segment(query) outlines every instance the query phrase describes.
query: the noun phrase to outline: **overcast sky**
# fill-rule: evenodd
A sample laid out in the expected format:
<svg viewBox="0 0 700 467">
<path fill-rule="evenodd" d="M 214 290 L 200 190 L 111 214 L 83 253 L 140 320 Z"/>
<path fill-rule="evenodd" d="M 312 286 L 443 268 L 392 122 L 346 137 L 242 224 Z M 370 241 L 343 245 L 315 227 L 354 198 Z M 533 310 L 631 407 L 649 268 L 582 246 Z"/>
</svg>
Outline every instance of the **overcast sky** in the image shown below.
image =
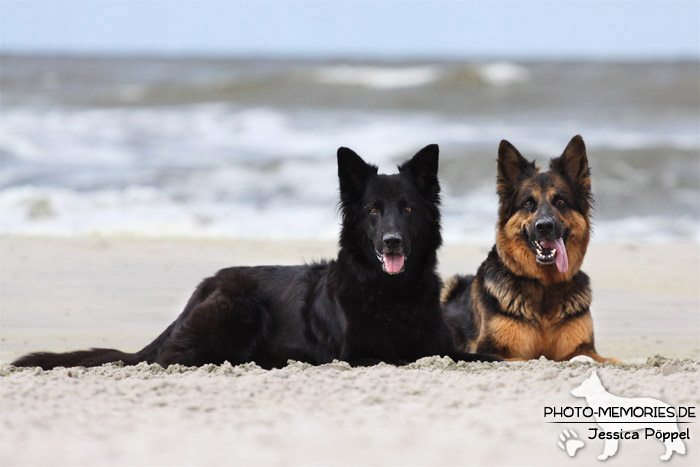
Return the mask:
<svg viewBox="0 0 700 467">
<path fill-rule="evenodd" d="M 614 0 L 580 1 L 324 1 L 148 1 L 0 0 L 0 48 L 6 52 L 134 53 L 283 56 L 404 58 L 408 57 L 485 58 L 535 58 L 652 59 L 700 59 L 700 1 L 618 1 Z"/>
</svg>

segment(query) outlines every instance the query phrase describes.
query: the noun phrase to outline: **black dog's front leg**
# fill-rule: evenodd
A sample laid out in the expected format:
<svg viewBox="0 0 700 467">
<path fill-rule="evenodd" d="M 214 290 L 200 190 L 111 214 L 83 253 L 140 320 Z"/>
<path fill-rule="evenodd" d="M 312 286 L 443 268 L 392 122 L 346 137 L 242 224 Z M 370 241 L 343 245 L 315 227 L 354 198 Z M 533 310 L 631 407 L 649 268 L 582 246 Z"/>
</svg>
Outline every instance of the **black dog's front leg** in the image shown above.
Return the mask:
<svg viewBox="0 0 700 467">
<path fill-rule="evenodd" d="M 449 357 L 456 362 L 462 361 L 467 362 L 499 362 L 504 360 L 494 355 L 479 353 L 467 353 L 456 350 L 441 356 L 445 356 Z M 368 357 L 352 357 L 345 360 L 353 367 L 365 367 L 374 366 L 380 363 L 384 363 L 401 366 L 413 363 L 413 361 L 391 361 Z"/>
<path fill-rule="evenodd" d="M 345 360 L 353 367 L 365 367 L 374 366 L 384 362 L 389 363 L 381 359 L 374 358 L 368 357 L 350 357 Z"/>
<path fill-rule="evenodd" d="M 499 362 L 504 360 L 502 358 L 493 355 L 481 353 L 468 353 L 457 350 L 454 350 L 446 354 L 456 362 L 462 361 L 467 362 Z"/>
</svg>

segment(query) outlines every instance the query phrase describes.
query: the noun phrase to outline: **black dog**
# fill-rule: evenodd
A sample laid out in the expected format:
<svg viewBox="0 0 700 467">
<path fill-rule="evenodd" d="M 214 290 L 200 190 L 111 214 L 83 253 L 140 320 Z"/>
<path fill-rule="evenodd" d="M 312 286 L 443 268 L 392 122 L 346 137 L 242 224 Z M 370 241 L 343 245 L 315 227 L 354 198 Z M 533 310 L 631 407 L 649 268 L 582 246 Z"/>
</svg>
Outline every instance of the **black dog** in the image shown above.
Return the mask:
<svg viewBox="0 0 700 467">
<path fill-rule="evenodd" d="M 400 167 L 397 175 L 377 175 L 377 167 L 367 164 L 349 148 L 339 148 L 338 155 L 342 220 L 338 260 L 299 266 L 236 267 L 224 269 L 201 283 L 178 318 L 153 342 L 134 355 L 107 348 L 63 353 L 34 353 L 14 361 L 14 366 L 38 366 L 48 369 L 58 366 L 93 366 L 121 360 L 126 364 L 148 363 L 198 365 L 228 361 L 233 364 L 253 361 L 265 368 L 282 367 L 290 358 L 319 365 L 339 358 L 355 365 L 370 365 L 382 362 L 398 364 L 433 355 L 448 355 L 457 360 L 499 360 L 489 355 L 468 354 L 455 350 L 451 331 L 442 317 L 439 298 L 442 284 L 436 272 L 436 252 L 441 244 L 437 145 L 429 145 Z"/>
</svg>

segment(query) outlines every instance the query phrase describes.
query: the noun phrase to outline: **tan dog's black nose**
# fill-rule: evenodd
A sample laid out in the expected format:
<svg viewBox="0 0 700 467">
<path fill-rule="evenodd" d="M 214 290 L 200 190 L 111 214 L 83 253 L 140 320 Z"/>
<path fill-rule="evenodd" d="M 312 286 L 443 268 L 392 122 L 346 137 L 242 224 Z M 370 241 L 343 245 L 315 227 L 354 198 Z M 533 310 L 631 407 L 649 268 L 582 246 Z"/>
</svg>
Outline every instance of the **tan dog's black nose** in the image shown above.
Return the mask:
<svg viewBox="0 0 700 467">
<path fill-rule="evenodd" d="M 554 229 L 554 222 L 551 218 L 542 219 L 537 221 L 535 225 L 536 229 L 541 235 L 546 236 L 550 235 Z"/>
</svg>

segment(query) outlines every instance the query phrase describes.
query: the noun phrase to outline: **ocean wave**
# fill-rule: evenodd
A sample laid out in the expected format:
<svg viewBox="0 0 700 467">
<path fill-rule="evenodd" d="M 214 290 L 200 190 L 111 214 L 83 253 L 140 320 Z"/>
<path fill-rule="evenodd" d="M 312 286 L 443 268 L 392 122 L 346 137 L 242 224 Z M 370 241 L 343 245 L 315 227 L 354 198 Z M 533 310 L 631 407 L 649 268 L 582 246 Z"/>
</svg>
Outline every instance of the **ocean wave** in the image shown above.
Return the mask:
<svg viewBox="0 0 700 467">
<path fill-rule="evenodd" d="M 245 199 L 199 199 L 184 201 L 152 187 L 134 186 L 118 190 L 106 190 L 83 192 L 75 190 L 25 186 L 0 191 L 0 233 L 42 235 L 127 235 L 149 237 L 241 238 L 315 238 L 331 240 L 338 237 L 340 220 L 334 201 L 308 199 L 303 203 L 279 196 L 274 203 L 260 205 Z M 448 242 L 466 242 L 486 245 L 492 243 L 494 239 L 497 198 L 490 188 L 479 188 L 466 195 L 447 199 L 443 211 L 444 238 Z M 671 225 L 665 216 L 629 216 L 595 221 L 595 241 L 629 242 L 634 241 L 665 243 L 681 240 L 700 242 L 700 222 L 692 216 L 678 216 Z"/>
<path fill-rule="evenodd" d="M 527 82 L 530 77 L 530 71 L 524 66 L 509 62 L 495 62 L 482 64 L 475 67 L 475 70 L 482 79 L 487 83 L 494 86 L 507 86 L 515 84 Z"/>
<path fill-rule="evenodd" d="M 647 216 L 626 216 L 615 219 L 609 219 L 595 223 L 594 238 L 600 240 L 618 242 L 643 241 L 651 243 L 670 243 L 682 239 L 700 243 L 700 223 L 696 216 L 688 215 L 676 216 L 671 223 L 668 217 L 655 215 Z"/>
<path fill-rule="evenodd" d="M 334 205 L 318 206 L 308 205 L 291 209 L 289 203 L 279 203 L 263 207 L 242 200 L 236 203 L 201 201 L 183 202 L 153 188 L 135 186 L 119 190 L 103 190 L 87 193 L 73 190 L 32 187 L 15 188 L 0 191 L 0 211 L 4 212 L 0 220 L 0 233 L 44 235 L 84 235 L 91 234 L 114 235 L 127 234 L 137 236 L 162 237 L 293 238 L 336 238 L 338 229 Z"/>
<path fill-rule="evenodd" d="M 332 157 L 337 147 L 341 145 L 361 148 L 378 162 L 429 143 L 479 145 L 496 148 L 501 139 L 506 138 L 517 146 L 539 153 L 554 155 L 561 151 L 561 145 L 574 134 L 583 134 L 589 148 L 635 149 L 657 147 L 668 147 L 696 152 L 700 144 L 700 136 L 693 125 L 679 123 L 670 129 L 597 125 L 572 119 L 549 124 L 545 122 L 512 122 L 441 116 L 427 112 L 369 112 L 350 110 L 286 110 L 262 107 L 241 108 L 225 104 L 197 104 L 176 107 L 83 109 L 67 109 L 5 108 L 0 118 L 4 133 L 0 143 L 0 154 L 9 159 L 49 163 L 104 164 L 115 166 L 143 165 L 144 161 L 181 165 L 238 161 L 253 162 L 280 160 L 291 157 Z"/>
<path fill-rule="evenodd" d="M 389 67 L 350 65 L 336 65 L 320 68 L 315 73 L 315 79 L 318 83 L 352 86 L 361 86 L 370 88 L 388 90 L 424 86 L 438 80 L 442 75 L 441 67 L 435 66 Z"/>
<path fill-rule="evenodd" d="M 0 232 L 51 233 L 129 232 L 133 234 L 212 236 L 337 236 L 337 173 L 335 152 L 339 146 L 349 146 L 386 173 L 428 143 L 441 144 L 441 180 L 444 191 L 446 238 L 492 241 L 496 207 L 493 183 L 498 142 L 505 137 L 541 165 L 560 153 L 570 137 L 579 132 L 585 137 L 594 172 L 594 187 L 604 227 L 621 218 L 620 226 L 598 229 L 605 238 L 616 238 L 616 232 L 626 232 L 634 238 L 653 239 L 659 236 L 656 216 L 665 217 L 675 227 L 667 230 L 671 236 L 696 238 L 697 216 L 676 222 L 682 213 L 697 213 L 699 135 L 692 125 L 652 128 L 610 126 L 572 120 L 552 122 L 519 122 L 446 116 L 425 112 L 376 112 L 318 109 L 294 110 L 214 104 L 159 107 L 78 109 L 5 108 L 0 116 L 4 135 L 0 140 Z M 633 227 L 646 218 L 654 228 Z"/>
<path fill-rule="evenodd" d="M 461 65 L 428 65 L 395 67 L 342 64 L 318 68 L 313 74 L 315 81 L 322 84 L 353 86 L 358 86 L 380 90 L 400 89 L 433 85 L 438 85 L 443 82 L 459 85 L 484 83 L 496 87 L 513 85 L 527 82 L 530 78 L 530 71 L 524 66 L 509 62 L 495 62 Z"/>
<path fill-rule="evenodd" d="M 544 168 L 575 133 L 584 136 L 592 166 L 598 236 L 623 239 L 696 238 L 700 209 L 700 135 L 698 131 L 698 67 L 692 63 L 603 64 L 599 63 L 522 63 L 490 61 L 403 62 L 234 59 L 3 57 L 0 156 L 0 232 L 129 232 L 140 235 L 337 236 L 337 147 L 349 146 L 386 173 L 428 143 L 441 144 L 440 169 L 446 238 L 492 241 L 497 201 L 494 191 L 498 142 L 505 138 Z"/>
</svg>

